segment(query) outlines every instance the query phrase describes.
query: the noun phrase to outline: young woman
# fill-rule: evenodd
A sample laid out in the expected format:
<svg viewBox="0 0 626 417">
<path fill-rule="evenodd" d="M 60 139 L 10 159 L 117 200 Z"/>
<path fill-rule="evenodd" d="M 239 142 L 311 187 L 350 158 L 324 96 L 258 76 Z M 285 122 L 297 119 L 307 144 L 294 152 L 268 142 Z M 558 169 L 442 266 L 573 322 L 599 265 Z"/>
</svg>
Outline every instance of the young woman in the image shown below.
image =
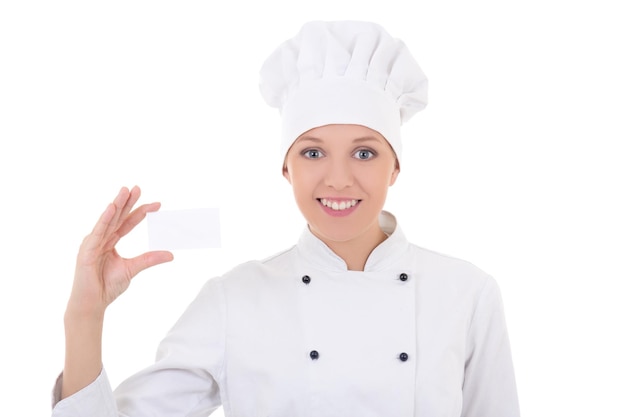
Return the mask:
<svg viewBox="0 0 626 417">
<path fill-rule="evenodd" d="M 83 242 L 78 255 L 74 284 L 65 315 L 66 353 L 65 369 L 57 384 L 53 416 L 206 416 L 223 404 L 225 416 L 346 416 L 511 417 L 519 415 L 512 363 L 499 290 L 493 278 L 466 262 L 426 250 L 409 243 L 391 214 L 383 210 L 388 188 L 395 183 L 401 164 L 400 125 L 426 104 L 426 78 L 404 45 L 376 24 L 365 22 L 312 22 L 305 24 L 297 36 L 281 45 L 263 65 L 261 90 L 268 103 L 282 110 L 284 171 L 307 225 L 296 245 L 265 260 L 245 263 L 221 276 L 209 280 L 160 345 L 157 361 L 112 391 L 102 365 L 101 348 L 102 328 L 106 307 L 127 289 L 133 277 L 142 270 L 173 259 L 170 252 L 149 252 L 132 259 L 123 259 L 114 251 L 118 241 L 160 205 L 156 202 L 134 208 L 140 196 L 139 188 L 122 189 Z"/>
</svg>

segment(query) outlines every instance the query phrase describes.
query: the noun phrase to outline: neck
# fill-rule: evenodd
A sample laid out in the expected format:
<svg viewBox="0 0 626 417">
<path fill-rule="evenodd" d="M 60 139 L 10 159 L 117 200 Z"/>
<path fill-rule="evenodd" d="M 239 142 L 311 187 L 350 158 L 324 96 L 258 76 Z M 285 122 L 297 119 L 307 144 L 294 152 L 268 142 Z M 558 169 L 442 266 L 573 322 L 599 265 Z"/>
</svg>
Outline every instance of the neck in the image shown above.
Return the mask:
<svg viewBox="0 0 626 417">
<path fill-rule="evenodd" d="M 378 226 L 367 236 L 363 236 L 357 239 L 343 242 L 331 241 L 332 242 L 325 241 L 326 245 L 336 254 L 343 259 L 347 266 L 348 270 L 357 271 L 363 271 L 368 258 L 373 250 L 388 237 Z"/>
</svg>

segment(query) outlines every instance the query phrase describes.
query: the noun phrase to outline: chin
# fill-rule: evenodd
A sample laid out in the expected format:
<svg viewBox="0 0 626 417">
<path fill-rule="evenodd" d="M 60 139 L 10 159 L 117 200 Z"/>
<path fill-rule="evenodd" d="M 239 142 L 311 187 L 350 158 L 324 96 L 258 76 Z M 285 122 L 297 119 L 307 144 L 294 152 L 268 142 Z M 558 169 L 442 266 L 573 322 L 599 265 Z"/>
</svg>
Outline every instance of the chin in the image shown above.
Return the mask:
<svg viewBox="0 0 626 417">
<path fill-rule="evenodd" d="M 336 227 L 332 226 L 322 227 L 310 227 L 312 232 L 318 237 L 326 243 L 331 242 L 335 242 L 339 243 L 344 242 L 348 242 L 355 239 L 361 234 L 356 231 L 345 227 Z"/>
</svg>

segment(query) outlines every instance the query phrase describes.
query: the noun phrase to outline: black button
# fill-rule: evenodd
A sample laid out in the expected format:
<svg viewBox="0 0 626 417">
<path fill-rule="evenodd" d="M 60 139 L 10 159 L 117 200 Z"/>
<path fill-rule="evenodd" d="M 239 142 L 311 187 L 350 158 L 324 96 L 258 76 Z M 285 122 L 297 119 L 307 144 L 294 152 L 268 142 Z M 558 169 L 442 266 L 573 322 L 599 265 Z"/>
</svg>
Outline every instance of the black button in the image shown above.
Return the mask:
<svg viewBox="0 0 626 417">
<path fill-rule="evenodd" d="M 403 281 L 407 281 L 408 279 L 408 275 L 405 273 L 401 273 L 399 277 L 400 280 Z"/>
<path fill-rule="evenodd" d="M 316 350 L 312 350 L 310 353 L 310 356 L 312 360 L 317 360 L 319 358 L 319 354 Z"/>
<path fill-rule="evenodd" d="M 311 278 L 307 275 L 304 275 L 302 278 L 303 283 L 307 284 L 307 285 L 311 282 Z"/>
<path fill-rule="evenodd" d="M 407 353 L 403 352 L 401 354 L 400 352 L 399 359 L 404 362 L 408 360 L 409 357 Z"/>
</svg>

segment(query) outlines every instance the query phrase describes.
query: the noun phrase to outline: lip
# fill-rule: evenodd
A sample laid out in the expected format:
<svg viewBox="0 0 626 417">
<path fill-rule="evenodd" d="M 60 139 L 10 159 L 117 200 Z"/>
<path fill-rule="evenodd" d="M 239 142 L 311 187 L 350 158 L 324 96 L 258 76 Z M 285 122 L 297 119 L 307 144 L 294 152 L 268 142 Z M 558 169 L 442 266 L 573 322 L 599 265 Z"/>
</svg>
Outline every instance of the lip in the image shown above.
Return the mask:
<svg viewBox="0 0 626 417">
<path fill-rule="evenodd" d="M 340 202 L 343 201 L 349 201 L 356 200 L 357 202 L 355 205 L 347 209 L 341 210 L 334 210 L 326 206 L 321 203 L 322 198 L 318 198 L 317 200 L 322 210 L 327 214 L 333 217 L 344 217 L 349 215 L 355 211 L 359 206 L 362 200 L 361 199 L 343 198 L 338 198 L 324 197 L 324 199 L 329 200 Z"/>
</svg>

